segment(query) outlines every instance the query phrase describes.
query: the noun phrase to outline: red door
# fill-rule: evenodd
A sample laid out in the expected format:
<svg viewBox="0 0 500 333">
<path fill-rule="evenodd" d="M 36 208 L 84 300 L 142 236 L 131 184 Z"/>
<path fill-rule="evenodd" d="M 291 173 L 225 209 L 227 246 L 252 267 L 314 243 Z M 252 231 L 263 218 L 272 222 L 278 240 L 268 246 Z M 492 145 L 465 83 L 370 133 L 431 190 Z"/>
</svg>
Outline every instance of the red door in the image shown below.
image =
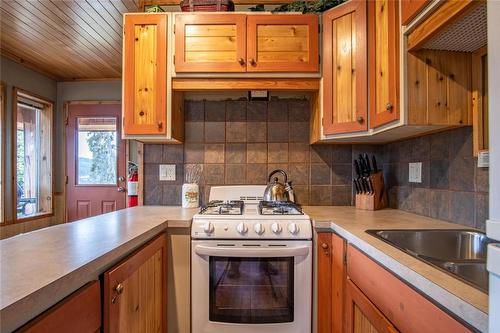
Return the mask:
<svg viewBox="0 0 500 333">
<path fill-rule="evenodd" d="M 68 221 L 73 221 L 125 208 L 126 204 L 126 165 L 125 140 L 121 140 L 121 104 L 69 104 L 68 109 L 67 132 L 67 183 L 66 187 L 67 207 L 67 215 Z"/>
</svg>

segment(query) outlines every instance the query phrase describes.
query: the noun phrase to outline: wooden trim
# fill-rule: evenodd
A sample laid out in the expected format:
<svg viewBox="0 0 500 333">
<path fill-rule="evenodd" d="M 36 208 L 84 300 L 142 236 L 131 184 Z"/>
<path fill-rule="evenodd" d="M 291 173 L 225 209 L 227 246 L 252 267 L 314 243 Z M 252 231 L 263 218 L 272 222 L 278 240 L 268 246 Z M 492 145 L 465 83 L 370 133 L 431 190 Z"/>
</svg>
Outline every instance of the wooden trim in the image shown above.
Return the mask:
<svg viewBox="0 0 500 333">
<path fill-rule="evenodd" d="M 399 61 L 400 43 L 399 39 L 401 27 L 399 23 L 399 10 L 397 1 L 387 1 L 388 5 L 386 9 L 388 13 L 387 41 L 378 41 L 376 38 L 376 30 L 381 28 L 377 26 L 375 21 L 376 11 L 376 1 L 368 1 L 368 30 L 369 68 L 371 68 L 369 72 L 370 110 L 370 128 L 373 129 L 399 119 L 400 117 L 400 111 L 399 98 L 400 94 L 399 77 Z M 389 44 L 388 53 L 389 62 L 388 67 L 389 82 L 387 88 L 389 92 L 389 101 L 383 101 L 392 104 L 392 110 L 377 113 L 377 85 L 377 81 L 376 64 L 377 58 L 385 55 L 378 55 L 376 51 L 378 42 L 385 42 Z"/>
<path fill-rule="evenodd" d="M 317 333 L 331 333 L 333 324 L 334 324 L 332 318 L 334 313 L 332 309 L 333 291 L 333 283 L 332 254 L 332 234 L 328 232 L 317 233 L 316 249 L 317 247 L 317 312 L 316 316 L 317 320 Z"/>
<path fill-rule="evenodd" d="M 466 15 L 475 8 L 481 4 L 484 0 L 448 0 L 441 5 L 423 22 L 419 24 L 417 28 L 408 35 L 407 46 L 408 51 L 416 50 L 420 48 L 430 39 L 440 32 Z"/>
<path fill-rule="evenodd" d="M 123 21 L 124 26 L 123 57 L 123 86 L 122 90 L 123 98 L 123 124 L 124 135 L 145 134 L 163 135 L 167 134 L 167 85 L 167 56 L 168 16 L 165 12 L 161 14 L 153 13 L 148 14 L 124 15 Z M 153 124 L 136 124 L 133 120 L 133 115 L 136 111 L 134 106 L 136 97 L 135 80 L 136 73 L 134 48 L 135 40 L 135 25 L 157 25 L 156 46 L 156 79 L 155 86 L 149 88 L 156 91 L 155 110 L 156 120 L 163 125 Z"/>
<path fill-rule="evenodd" d="M 175 16 L 175 72 L 246 72 L 246 61 L 241 64 L 238 61 L 239 58 L 246 59 L 246 20 L 247 16 L 244 14 L 235 14 L 231 15 L 221 14 L 180 14 Z M 187 62 L 184 60 L 185 48 L 185 26 L 190 24 L 198 24 L 202 25 L 207 24 L 228 25 L 233 23 L 236 27 L 236 37 L 237 39 L 236 54 L 234 61 L 230 62 Z"/>
<path fill-rule="evenodd" d="M 59 76 L 54 74 L 43 69 L 39 66 L 32 63 L 31 62 L 16 55 L 3 48 L 1 49 L 0 50 L 0 54 L 4 57 L 25 67 L 34 71 L 51 79 L 55 81 L 59 81 L 63 79 Z"/>
<path fill-rule="evenodd" d="M 356 286 L 349 278 L 346 281 L 346 332 L 357 332 L 354 326 L 355 322 L 354 307 L 358 307 L 370 324 L 380 333 L 397 333 L 398 331 L 392 324 L 363 293 Z"/>
<path fill-rule="evenodd" d="M 432 2 L 429 0 L 401 0 L 401 22 L 404 26 L 409 24 L 412 20 L 414 18 L 429 4 Z"/>
<path fill-rule="evenodd" d="M 488 110 L 484 110 L 483 105 L 483 98 L 484 88 L 483 83 L 484 77 L 482 69 L 483 63 L 482 59 L 487 53 L 487 45 L 472 54 L 472 109 L 473 131 L 473 148 L 474 156 L 477 156 L 481 150 L 489 149 L 485 144 L 485 136 L 488 136 L 488 133 L 485 133 L 484 124 L 484 117 Z"/>
<path fill-rule="evenodd" d="M 314 14 L 292 14 L 288 15 L 247 15 L 247 63 L 251 63 L 253 58 L 255 62 L 255 66 L 251 65 L 247 65 L 247 72 L 317 72 L 319 69 L 319 50 L 318 15 Z M 261 24 L 278 25 L 308 25 L 309 29 L 308 40 L 308 54 L 309 52 L 308 62 L 301 63 L 297 62 L 274 62 L 276 63 L 269 62 L 263 63 L 259 62 L 257 53 L 258 49 L 257 45 L 258 40 L 257 26 Z"/>
<path fill-rule="evenodd" d="M 103 302 L 104 310 L 104 319 L 103 324 L 104 332 L 117 332 L 118 321 L 110 321 L 110 317 L 119 318 L 118 307 L 113 305 L 111 301 L 112 297 L 111 292 L 116 285 L 124 281 L 146 261 L 150 257 L 160 250 L 162 251 L 162 284 L 164 288 L 162 300 L 162 308 L 166 311 L 167 305 L 167 237 L 166 233 L 162 233 L 119 263 L 111 269 L 104 273 L 104 282 L 103 286 L 104 290 Z M 165 311 L 162 324 L 162 333 L 167 333 L 167 315 Z"/>
<path fill-rule="evenodd" d="M 97 332 L 101 326 L 101 305 L 100 282 L 94 281 L 81 288 L 40 315 L 16 332 L 23 333 L 65 332 Z"/>
<path fill-rule="evenodd" d="M 333 333 L 341 333 L 345 332 L 344 321 L 344 314 L 345 286 L 347 275 L 345 260 L 347 247 L 347 243 L 343 238 L 333 232 L 331 235 L 332 257 L 332 278 L 331 282 L 332 296 L 332 317 L 333 325 L 332 323 Z"/>
<path fill-rule="evenodd" d="M 410 333 L 431 332 L 472 332 L 468 328 L 464 326 L 443 310 L 435 305 L 424 296 L 419 293 L 400 280 L 390 272 L 385 269 L 352 245 L 348 245 L 347 275 L 376 307 L 401 331 Z M 425 318 L 424 322 L 421 318 Z"/>
<path fill-rule="evenodd" d="M 54 109 L 55 103 L 41 96 L 22 89 L 21 88 L 13 87 L 12 94 L 12 113 L 11 134 L 12 138 L 11 143 L 11 165 L 12 210 L 12 223 L 21 223 L 54 216 L 54 175 L 55 153 L 54 145 L 55 139 L 55 111 Z M 51 183 L 51 213 L 42 214 L 23 218 L 17 218 L 17 196 L 15 195 L 17 186 L 16 187 L 17 169 L 17 157 L 16 148 L 17 140 L 15 136 L 17 125 L 17 113 L 18 95 L 35 101 L 45 106 L 50 108 L 52 120 L 51 125 L 51 133 L 50 137 L 51 143 L 51 170 L 52 176 Z"/>
<path fill-rule="evenodd" d="M 210 78 L 184 78 L 173 78 L 173 90 L 182 91 L 207 91 L 230 90 L 251 90 L 294 91 L 314 91 L 319 90 L 319 79 L 306 78 L 296 79 L 276 79 L 268 78 L 264 79 L 244 78 L 226 78 L 222 79 L 216 78 L 208 79 Z"/>
<path fill-rule="evenodd" d="M 137 160 L 138 168 L 138 186 L 137 190 L 138 196 L 138 205 L 140 206 L 144 205 L 144 178 L 145 174 L 144 169 L 144 143 L 137 141 L 137 150 L 138 162 Z"/>
<path fill-rule="evenodd" d="M 367 55 L 367 5 L 365 1 L 361 1 L 353 0 L 332 9 L 326 12 L 323 17 L 323 81 L 323 101 L 323 133 L 327 135 L 352 132 L 365 131 L 368 129 L 368 106 Z M 355 61 L 356 87 L 355 91 L 356 97 L 356 117 L 351 122 L 337 123 L 333 122 L 334 114 L 339 111 L 334 109 L 333 101 L 337 92 L 333 89 L 335 84 L 336 78 L 333 60 L 333 50 L 332 40 L 334 31 L 332 21 L 350 13 L 355 15 L 355 24 L 356 29 L 355 42 Z M 357 121 L 359 117 L 363 118 L 362 122 Z"/>
<path fill-rule="evenodd" d="M 0 82 L 0 92 L 1 96 L 0 107 L 0 140 L 2 145 L 0 159 L 1 159 L 0 168 L 0 181 L 2 185 L 0 196 L 0 204 L 2 208 L 1 215 L 0 225 L 6 225 L 5 214 L 6 209 L 5 202 L 5 184 L 6 186 L 5 177 L 5 171 L 6 167 L 5 163 L 6 161 L 5 157 L 6 137 L 6 125 L 5 121 L 6 107 L 6 101 L 7 97 L 6 92 L 6 86 L 4 82 Z"/>
<path fill-rule="evenodd" d="M 234 4 L 237 5 L 252 5 L 263 4 L 267 5 L 284 4 L 291 3 L 295 1 L 296 0 L 233 0 Z M 157 4 L 161 6 L 166 6 L 179 5 L 179 1 L 173 0 L 144 0 L 144 5 L 146 6 L 153 5 Z M 315 0 L 305 0 L 308 2 L 313 2 L 317 0 Z"/>
</svg>

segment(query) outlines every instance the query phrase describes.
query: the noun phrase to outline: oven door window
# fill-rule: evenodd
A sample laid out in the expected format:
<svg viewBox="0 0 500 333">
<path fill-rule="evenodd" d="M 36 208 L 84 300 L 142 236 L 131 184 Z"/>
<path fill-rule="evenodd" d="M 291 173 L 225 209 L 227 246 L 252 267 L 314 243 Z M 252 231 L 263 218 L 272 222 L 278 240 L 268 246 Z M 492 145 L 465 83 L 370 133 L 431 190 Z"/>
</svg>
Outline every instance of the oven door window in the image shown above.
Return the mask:
<svg viewBox="0 0 500 333">
<path fill-rule="evenodd" d="M 294 257 L 268 258 L 246 258 L 224 257 L 210 257 L 210 262 L 209 317 L 210 321 L 231 323 L 252 324 L 278 323 L 293 322 L 294 318 Z"/>
</svg>

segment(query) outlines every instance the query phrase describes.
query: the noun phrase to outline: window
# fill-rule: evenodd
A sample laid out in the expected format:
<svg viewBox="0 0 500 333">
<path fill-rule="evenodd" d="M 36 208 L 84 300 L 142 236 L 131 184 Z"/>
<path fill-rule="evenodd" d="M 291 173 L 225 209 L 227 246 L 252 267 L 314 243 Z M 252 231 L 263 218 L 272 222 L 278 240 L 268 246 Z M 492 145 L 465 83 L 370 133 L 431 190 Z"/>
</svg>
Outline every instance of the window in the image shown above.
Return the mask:
<svg viewBox="0 0 500 333">
<path fill-rule="evenodd" d="M 77 185 L 116 185 L 117 181 L 117 129 L 116 127 L 117 119 L 112 117 L 79 117 L 77 120 L 77 154 L 78 158 L 77 163 Z"/>
<path fill-rule="evenodd" d="M 51 214 L 53 209 L 52 158 L 53 104 L 16 89 L 14 105 L 16 109 L 14 120 L 15 134 L 14 138 L 15 150 L 14 169 L 15 173 L 14 192 L 16 196 L 16 219 L 20 219 Z"/>
<path fill-rule="evenodd" d="M 3 84 L 0 84 L 0 171 L 0 223 L 4 223 L 4 206 L 5 208 L 4 199 L 4 191 L 5 159 L 5 151 L 4 147 L 5 141 L 5 121 L 4 117 L 5 111 L 5 88 Z"/>
</svg>

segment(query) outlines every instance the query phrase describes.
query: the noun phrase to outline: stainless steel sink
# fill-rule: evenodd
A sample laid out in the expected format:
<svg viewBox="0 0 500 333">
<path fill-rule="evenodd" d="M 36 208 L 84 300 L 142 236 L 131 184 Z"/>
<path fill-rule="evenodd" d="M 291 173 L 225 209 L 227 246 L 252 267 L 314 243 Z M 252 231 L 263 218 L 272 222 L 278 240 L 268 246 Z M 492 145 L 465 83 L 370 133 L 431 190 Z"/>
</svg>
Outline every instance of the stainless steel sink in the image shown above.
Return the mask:
<svg viewBox="0 0 500 333">
<path fill-rule="evenodd" d="M 417 258 L 435 266 L 455 276 L 477 288 L 486 292 L 488 291 L 488 273 L 486 269 L 486 260 L 487 246 L 490 241 L 485 234 L 477 231 L 469 230 L 445 230 L 419 229 L 417 230 L 367 230 L 366 232 L 400 249 Z"/>
</svg>

